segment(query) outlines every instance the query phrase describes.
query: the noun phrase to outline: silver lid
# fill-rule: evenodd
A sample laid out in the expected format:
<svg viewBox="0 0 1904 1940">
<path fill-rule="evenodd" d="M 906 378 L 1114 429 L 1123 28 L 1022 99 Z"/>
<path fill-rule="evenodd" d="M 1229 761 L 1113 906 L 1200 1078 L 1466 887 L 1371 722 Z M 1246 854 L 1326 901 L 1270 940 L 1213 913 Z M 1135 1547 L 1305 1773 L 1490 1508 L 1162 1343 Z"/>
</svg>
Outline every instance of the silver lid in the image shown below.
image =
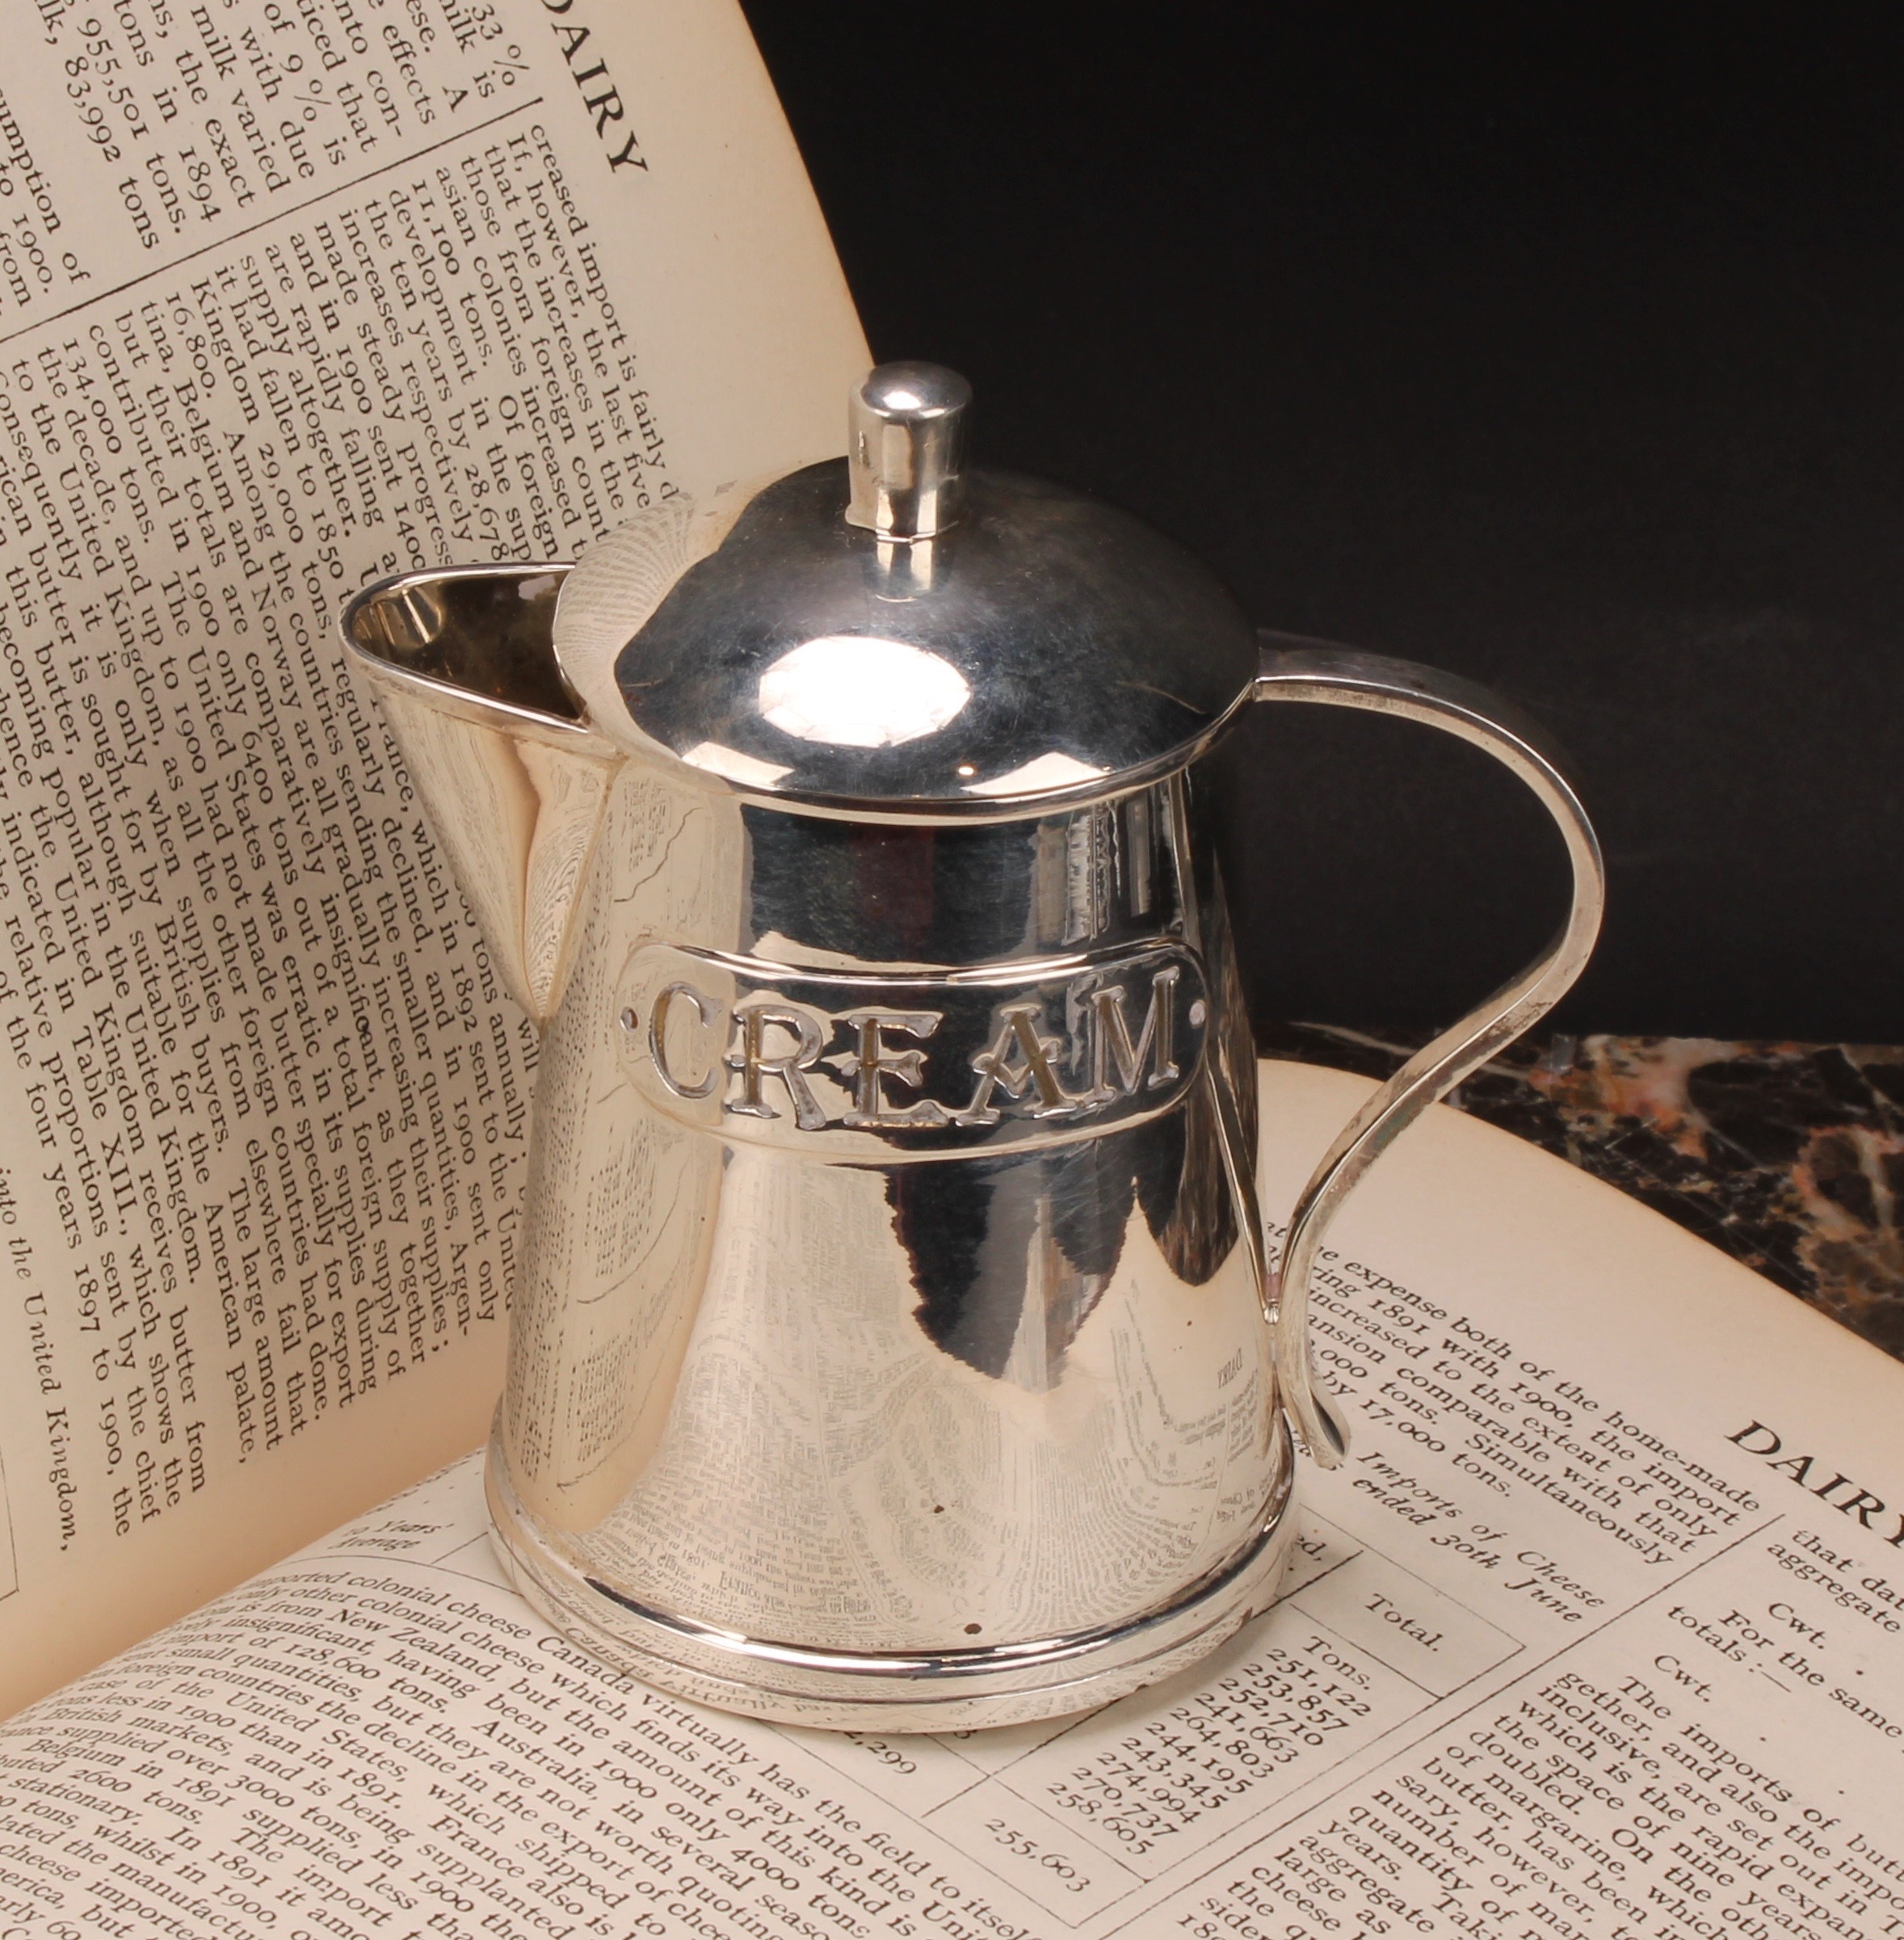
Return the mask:
<svg viewBox="0 0 1904 1940">
<path fill-rule="evenodd" d="M 1114 792 L 1186 763 L 1218 731 L 1251 690 L 1258 652 L 1251 624 L 1221 585 L 1188 553 L 1128 516 L 1074 490 L 1031 478 L 964 469 L 959 453 L 966 386 L 955 374 L 917 365 L 885 367 L 853 393 L 854 452 L 697 508 L 675 502 L 643 516 L 590 549 L 564 587 L 555 630 L 557 657 L 596 730 L 633 753 L 685 762 L 717 786 L 788 804 L 885 819 L 998 817 Z"/>
</svg>

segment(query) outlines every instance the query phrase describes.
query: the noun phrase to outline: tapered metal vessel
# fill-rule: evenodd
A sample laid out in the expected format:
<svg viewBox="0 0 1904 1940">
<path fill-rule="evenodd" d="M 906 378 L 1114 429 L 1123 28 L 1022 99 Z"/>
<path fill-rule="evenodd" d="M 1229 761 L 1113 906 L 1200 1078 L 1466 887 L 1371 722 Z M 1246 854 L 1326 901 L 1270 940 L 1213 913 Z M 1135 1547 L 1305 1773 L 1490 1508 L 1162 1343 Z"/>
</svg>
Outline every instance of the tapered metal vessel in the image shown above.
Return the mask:
<svg viewBox="0 0 1904 1940">
<path fill-rule="evenodd" d="M 521 1271 L 488 1482 L 500 1546 L 524 1592 L 561 1627 L 644 1678 L 707 1702 L 780 1719 L 903 1730 L 1023 1721 L 1101 1702 L 1194 1660 L 1271 1599 L 1290 1534 L 1291 1420 L 1322 1459 L 1339 1458 L 1341 1435 L 1309 1380 L 1300 1281 L 1322 1222 L 1363 1165 L 1428 1100 L 1544 1009 L 1578 969 L 1597 920 L 1597 858 L 1574 798 L 1531 736 L 1439 675 L 1333 652 L 1271 657 L 1229 597 L 1184 553 L 1116 512 L 1055 486 L 966 471 L 960 452 L 963 384 L 927 366 L 880 371 L 854 398 L 852 455 L 696 505 L 665 504 L 595 548 L 582 565 L 407 575 L 360 595 L 344 621 L 514 992 L 543 1025 Z M 1324 1165 L 1292 1231 L 1288 1297 L 1271 1285 L 1254 1201 L 1255 1063 L 1196 763 L 1255 693 L 1411 713 L 1488 745 L 1541 793 L 1570 837 L 1574 911 L 1549 956 L 1378 1099 Z"/>
</svg>

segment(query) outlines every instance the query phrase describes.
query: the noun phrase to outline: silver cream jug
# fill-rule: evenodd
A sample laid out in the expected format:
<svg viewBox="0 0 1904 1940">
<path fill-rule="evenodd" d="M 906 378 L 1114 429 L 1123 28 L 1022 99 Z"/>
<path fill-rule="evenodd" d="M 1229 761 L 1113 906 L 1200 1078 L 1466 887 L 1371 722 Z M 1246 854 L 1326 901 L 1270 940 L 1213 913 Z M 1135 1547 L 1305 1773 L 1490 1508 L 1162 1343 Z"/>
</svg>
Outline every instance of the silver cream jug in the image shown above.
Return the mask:
<svg viewBox="0 0 1904 1940">
<path fill-rule="evenodd" d="M 693 1699 L 779 1720 L 904 1732 L 1023 1722 L 1099 1704 L 1188 1664 L 1272 1601 L 1290 1538 L 1294 1439 L 1333 1467 L 1346 1439 L 1307 1352 L 1306 1277 L 1328 1219 L 1364 1168 L 1420 1110 L 1527 1028 L 1578 974 L 1599 928 L 1602 867 L 1581 805 L 1540 731 L 1485 691 L 1412 664 L 1259 634 L 1189 555 L 1126 516 L 1068 490 L 964 464 L 965 382 L 935 366 L 878 369 L 851 398 L 849 457 L 691 502 L 664 502 L 594 546 L 580 563 L 415 572 L 367 589 L 343 617 L 348 656 L 375 690 L 504 978 L 543 1033 L 507 1378 L 488 1461 L 498 1547 L 521 1589 L 557 1626 L 619 1667 Z M 1256 1067 L 1197 764 L 1251 699 L 1360 707 L 1431 723 L 1488 750 L 1530 786 L 1560 826 L 1574 873 L 1570 915 L 1542 957 L 1376 1092 L 1318 1168 L 1275 1257 L 1255 1200 Z"/>
</svg>

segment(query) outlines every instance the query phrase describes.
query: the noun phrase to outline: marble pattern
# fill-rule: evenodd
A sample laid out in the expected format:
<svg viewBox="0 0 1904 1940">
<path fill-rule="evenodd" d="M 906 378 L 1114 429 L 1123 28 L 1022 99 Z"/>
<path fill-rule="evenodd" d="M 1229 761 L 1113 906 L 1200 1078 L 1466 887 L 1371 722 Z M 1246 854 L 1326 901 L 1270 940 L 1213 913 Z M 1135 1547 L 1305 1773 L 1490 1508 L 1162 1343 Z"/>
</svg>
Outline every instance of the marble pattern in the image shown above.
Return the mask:
<svg viewBox="0 0 1904 1940">
<path fill-rule="evenodd" d="M 1448 1101 L 1543 1147 L 1629 1193 L 1894 1355 L 1904 1359 L 1904 1047 L 1554 1033 L 1524 1041 L 1462 1084 Z M 1422 1040 L 1403 1033 L 1368 1034 L 1329 1026 L 1290 1025 L 1265 1034 L 1263 1052 L 1387 1076 Z"/>
</svg>

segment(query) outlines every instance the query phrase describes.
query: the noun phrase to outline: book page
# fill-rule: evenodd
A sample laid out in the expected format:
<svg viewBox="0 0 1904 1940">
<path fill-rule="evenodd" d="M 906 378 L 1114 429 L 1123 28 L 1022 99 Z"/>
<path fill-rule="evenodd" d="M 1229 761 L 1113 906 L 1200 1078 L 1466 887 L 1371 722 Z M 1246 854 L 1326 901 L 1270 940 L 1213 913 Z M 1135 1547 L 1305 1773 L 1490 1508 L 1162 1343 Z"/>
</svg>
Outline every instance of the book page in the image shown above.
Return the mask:
<svg viewBox="0 0 1904 1940">
<path fill-rule="evenodd" d="M 372 577 L 434 563 L 564 558 L 645 504 L 840 450 L 845 387 L 868 360 L 822 223 L 737 6 L 723 0 L 2 0 L 9 56 L 0 90 L 0 1713 L 25 1702 L 474 1444 L 497 1391 L 535 1052 L 412 797 L 375 709 L 344 673 L 332 631 L 339 603 Z"/>
<path fill-rule="evenodd" d="M 1358 1440 L 1346 1467 L 1302 1475 L 1299 1555 L 1281 1602 L 1192 1672 L 1088 1716 L 992 1733 L 881 1737 L 767 1727 L 688 1706 L 602 1669 L 500 1586 L 472 1458 L 26 1713 L 0 1732 L 0 1917 L 24 1934 L 522 1935 L 1085 1940 L 1345 1940 L 1415 1934 L 1448 1940 L 1873 1940 L 1904 1932 L 1903 1370 L 1634 1202 L 1486 1125 L 1437 1109 L 1374 1170 L 1325 1261 L 1324 1359 L 1352 1400 Z M 1268 1203 L 1288 1205 L 1311 1158 L 1368 1087 L 1342 1074 L 1270 1065 L 1264 1085 Z"/>
</svg>

